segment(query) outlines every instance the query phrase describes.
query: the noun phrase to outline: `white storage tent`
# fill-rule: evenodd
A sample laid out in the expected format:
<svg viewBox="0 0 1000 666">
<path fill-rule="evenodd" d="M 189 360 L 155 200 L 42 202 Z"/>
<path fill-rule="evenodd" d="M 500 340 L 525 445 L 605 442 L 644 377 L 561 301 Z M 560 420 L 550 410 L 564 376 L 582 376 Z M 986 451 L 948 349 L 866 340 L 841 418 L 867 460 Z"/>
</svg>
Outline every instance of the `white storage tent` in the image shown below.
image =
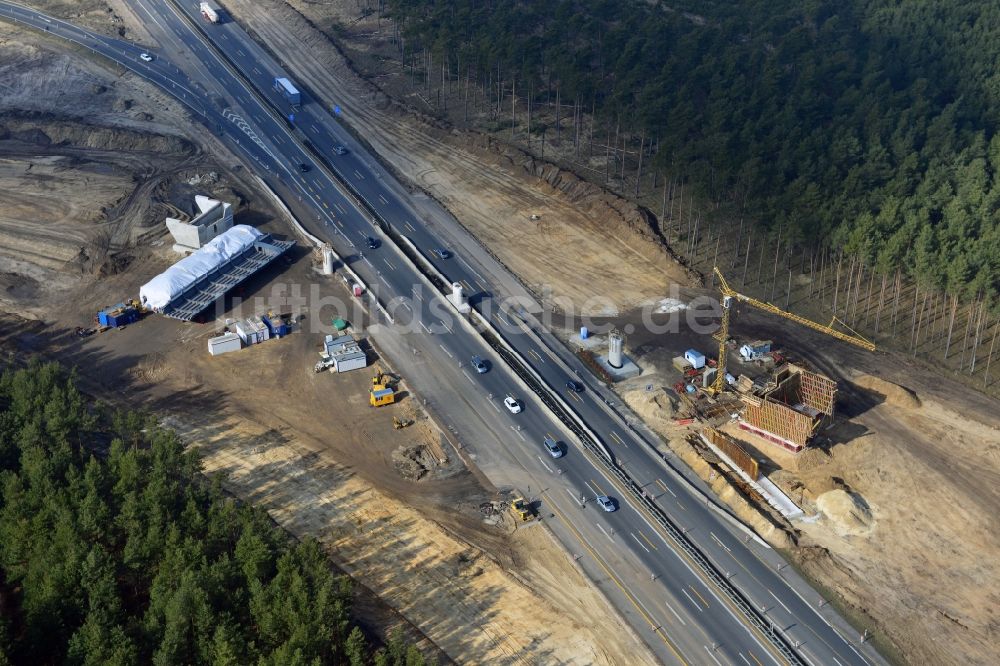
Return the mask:
<svg viewBox="0 0 1000 666">
<path fill-rule="evenodd" d="M 251 246 L 264 235 L 252 227 L 245 225 L 236 225 L 213 239 L 189 256 L 182 259 L 141 287 L 139 295 L 140 301 L 145 307 L 159 311 L 203 278 Z"/>
</svg>

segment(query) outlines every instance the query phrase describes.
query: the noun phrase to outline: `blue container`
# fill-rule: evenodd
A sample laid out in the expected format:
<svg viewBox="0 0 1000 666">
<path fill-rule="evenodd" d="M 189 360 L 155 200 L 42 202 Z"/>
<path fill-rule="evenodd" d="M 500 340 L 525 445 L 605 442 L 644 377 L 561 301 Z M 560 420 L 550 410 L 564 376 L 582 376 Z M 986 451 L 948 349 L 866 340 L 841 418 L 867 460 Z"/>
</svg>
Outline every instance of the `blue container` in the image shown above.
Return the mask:
<svg viewBox="0 0 1000 666">
<path fill-rule="evenodd" d="M 696 388 L 695 386 L 691 384 L 687 384 L 685 388 L 686 392 L 688 393 L 692 393 L 692 394 L 696 392 Z"/>
<path fill-rule="evenodd" d="M 265 326 L 267 327 L 270 337 L 281 338 L 289 333 L 289 326 L 281 319 L 276 319 L 276 323 L 272 322 L 268 316 L 262 316 L 261 319 Z"/>
<path fill-rule="evenodd" d="M 132 308 L 127 308 L 123 310 L 113 312 L 108 315 L 109 326 L 114 327 L 118 327 L 127 325 L 133 323 L 138 320 L 138 312 Z"/>
<path fill-rule="evenodd" d="M 589 335 L 588 327 L 584 326 L 580 328 L 580 336 L 581 340 L 583 340 L 588 339 Z"/>
</svg>

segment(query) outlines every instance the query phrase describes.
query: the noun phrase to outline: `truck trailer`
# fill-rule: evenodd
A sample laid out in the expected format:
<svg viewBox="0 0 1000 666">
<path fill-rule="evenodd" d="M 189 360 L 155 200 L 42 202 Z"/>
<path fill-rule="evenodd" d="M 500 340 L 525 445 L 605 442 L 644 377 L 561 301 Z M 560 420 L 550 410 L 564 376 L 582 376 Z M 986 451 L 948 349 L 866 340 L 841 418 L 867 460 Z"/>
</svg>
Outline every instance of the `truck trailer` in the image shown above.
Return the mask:
<svg viewBox="0 0 1000 666">
<path fill-rule="evenodd" d="M 286 100 L 294 106 L 299 106 L 301 102 L 301 96 L 299 92 L 287 78 L 283 77 L 276 77 L 274 80 L 274 89 L 282 94 Z"/>
<path fill-rule="evenodd" d="M 208 21 L 216 24 L 221 22 L 220 13 L 221 10 L 219 6 L 213 2 L 208 1 L 200 2 L 200 11 L 202 16 Z"/>
</svg>

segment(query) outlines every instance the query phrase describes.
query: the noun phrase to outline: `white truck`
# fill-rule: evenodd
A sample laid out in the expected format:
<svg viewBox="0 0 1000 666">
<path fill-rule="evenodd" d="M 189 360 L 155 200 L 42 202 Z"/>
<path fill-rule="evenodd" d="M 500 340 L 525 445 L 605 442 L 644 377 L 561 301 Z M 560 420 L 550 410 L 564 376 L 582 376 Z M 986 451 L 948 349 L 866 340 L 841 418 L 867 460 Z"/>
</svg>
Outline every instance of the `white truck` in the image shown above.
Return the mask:
<svg viewBox="0 0 1000 666">
<path fill-rule="evenodd" d="M 212 23 L 220 23 L 220 7 L 213 2 L 205 1 L 200 3 L 200 11 L 202 16 L 208 21 Z"/>
<path fill-rule="evenodd" d="M 741 358 L 744 362 L 757 361 L 761 360 L 771 352 L 772 340 L 756 340 L 741 346 L 739 353 Z"/>
</svg>

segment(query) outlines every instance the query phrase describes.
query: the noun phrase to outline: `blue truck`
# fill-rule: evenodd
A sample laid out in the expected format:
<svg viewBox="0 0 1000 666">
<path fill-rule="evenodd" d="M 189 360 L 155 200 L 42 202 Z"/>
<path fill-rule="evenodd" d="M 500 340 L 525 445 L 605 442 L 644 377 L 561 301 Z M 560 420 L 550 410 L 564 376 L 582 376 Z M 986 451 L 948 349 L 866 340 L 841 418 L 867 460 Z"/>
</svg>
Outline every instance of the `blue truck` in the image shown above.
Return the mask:
<svg viewBox="0 0 1000 666">
<path fill-rule="evenodd" d="M 118 328 L 138 321 L 140 314 L 139 310 L 131 304 L 119 303 L 113 307 L 102 310 L 98 312 L 96 317 L 98 325 L 102 328 Z"/>
</svg>

